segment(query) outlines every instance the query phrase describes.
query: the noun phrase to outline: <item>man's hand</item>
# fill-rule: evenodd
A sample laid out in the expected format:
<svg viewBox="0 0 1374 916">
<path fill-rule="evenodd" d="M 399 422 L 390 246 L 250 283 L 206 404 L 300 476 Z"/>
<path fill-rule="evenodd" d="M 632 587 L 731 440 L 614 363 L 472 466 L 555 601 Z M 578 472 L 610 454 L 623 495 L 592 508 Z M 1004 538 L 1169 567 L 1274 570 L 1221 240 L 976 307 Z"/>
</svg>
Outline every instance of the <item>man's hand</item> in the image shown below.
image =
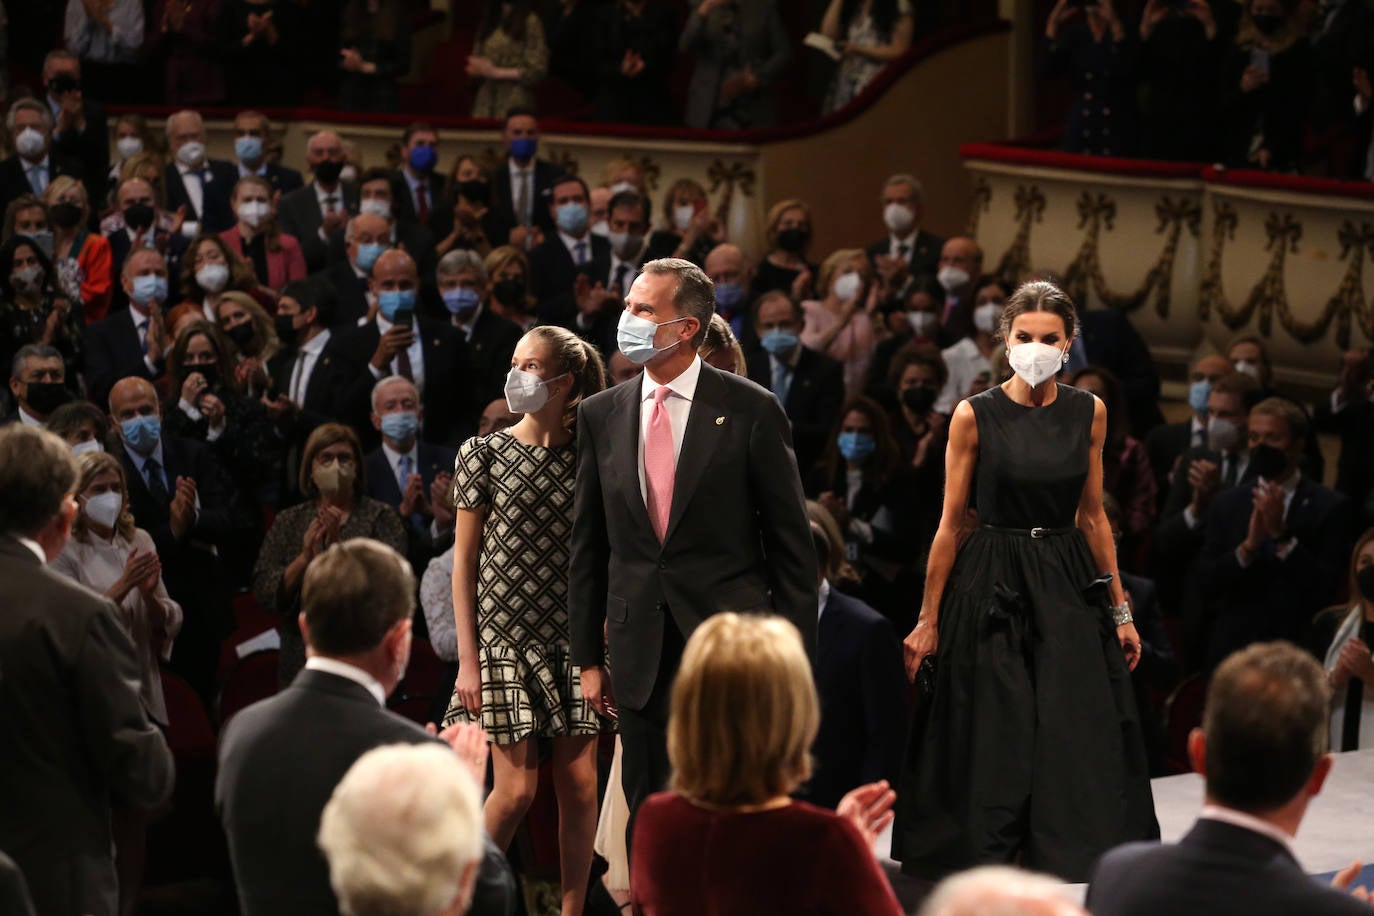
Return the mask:
<svg viewBox="0 0 1374 916">
<path fill-rule="evenodd" d="M 408 349 L 415 340 L 413 326 L 395 325 L 380 337 L 377 347 L 371 360 L 371 365 L 379 371 L 386 372 L 391 363 L 398 354 Z"/>
<path fill-rule="evenodd" d="M 1351 886 L 1363 867 L 1361 860 L 1356 860 L 1340 871 L 1332 878 L 1331 887 L 1336 890 L 1348 893 L 1357 900 L 1368 902 L 1374 900 L 1374 896 L 1362 886 L 1352 888 Z"/>
<path fill-rule="evenodd" d="M 431 515 L 425 492 L 422 475 L 413 472 L 407 479 L 407 484 L 398 510 L 403 518 L 417 513 L 427 516 Z"/>
<path fill-rule="evenodd" d="M 1242 92 L 1249 93 L 1268 83 L 1269 77 L 1268 71 L 1250 65 L 1242 73 L 1240 84 Z"/>
<path fill-rule="evenodd" d="M 1253 507 L 1246 538 L 1242 545 L 1242 549 L 1249 554 L 1253 555 L 1265 541 L 1275 539 L 1281 535 L 1283 524 L 1283 491 L 1278 485 L 1271 483 L 1258 483 L 1253 490 Z"/>
<path fill-rule="evenodd" d="M 485 784 L 487 764 L 490 750 L 487 733 L 476 723 L 458 722 L 439 733 L 434 723 L 427 724 L 426 729 L 431 735 L 435 735 L 448 744 L 473 775 L 479 787 Z"/>
<path fill-rule="evenodd" d="M 341 206 L 338 206 L 333 213 L 323 215 L 322 220 L 322 229 L 326 235 L 330 235 L 338 231 L 342 231 L 346 226 L 351 217 L 347 211 Z"/>
<path fill-rule="evenodd" d="M 429 502 L 433 515 L 434 524 L 439 531 L 448 531 L 454 527 L 456 520 L 456 512 L 451 502 L 450 491 L 452 484 L 452 473 L 439 473 L 430 485 Z"/>
<path fill-rule="evenodd" d="M 610 680 L 607 670 L 601 666 L 588 666 L 580 669 L 580 685 L 582 696 L 600 716 L 614 720 L 618 718 L 618 711 L 611 690 Z"/>
<path fill-rule="evenodd" d="M 579 314 L 589 320 L 596 318 L 604 309 L 609 300 L 619 295 L 607 289 L 599 280 L 594 286 L 585 274 L 578 274 L 574 283 L 574 295 Z"/>
<path fill-rule="evenodd" d="M 719 101 L 721 105 L 728 105 L 739 97 L 757 89 L 759 82 L 752 72 L 746 69 L 724 80 L 719 91 Z"/>
<path fill-rule="evenodd" d="M 224 427 L 226 420 L 226 411 L 224 403 L 213 394 L 205 393 L 201 398 L 199 408 L 206 418 L 209 429 L 218 429 Z"/>
<path fill-rule="evenodd" d="M 508 244 L 519 249 L 527 251 L 539 246 L 543 243 L 544 239 L 542 232 L 538 226 L 517 226 L 511 229 L 508 238 Z"/>
<path fill-rule="evenodd" d="M 896 799 L 896 794 L 885 779 L 856 788 L 845 795 L 836 807 L 836 814 L 848 820 L 856 826 L 870 846 L 875 842 L 879 834 L 893 821 L 895 814 L 892 809 Z"/>
<path fill-rule="evenodd" d="M 195 525 L 196 484 L 193 479 L 178 476 L 175 483 L 175 492 L 169 507 L 169 527 L 176 538 L 183 538 Z"/>
<path fill-rule="evenodd" d="M 473 55 L 467 58 L 465 66 L 466 75 L 473 78 L 491 78 L 495 67 L 489 58 Z"/>
<path fill-rule="evenodd" d="M 1212 499 L 1219 490 L 1220 482 L 1220 465 L 1216 462 L 1205 459 L 1195 459 L 1189 463 L 1186 478 L 1192 489 L 1191 507 L 1195 516 L 1201 518 L 1205 513 Z"/>
<path fill-rule="evenodd" d="M 296 405 L 285 394 L 278 394 L 275 399 L 270 399 L 265 393 L 261 396 L 260 401 L 267 413 L 270 421 L 279 427 L 288 426 L 298 412 Z"/>
</svg>

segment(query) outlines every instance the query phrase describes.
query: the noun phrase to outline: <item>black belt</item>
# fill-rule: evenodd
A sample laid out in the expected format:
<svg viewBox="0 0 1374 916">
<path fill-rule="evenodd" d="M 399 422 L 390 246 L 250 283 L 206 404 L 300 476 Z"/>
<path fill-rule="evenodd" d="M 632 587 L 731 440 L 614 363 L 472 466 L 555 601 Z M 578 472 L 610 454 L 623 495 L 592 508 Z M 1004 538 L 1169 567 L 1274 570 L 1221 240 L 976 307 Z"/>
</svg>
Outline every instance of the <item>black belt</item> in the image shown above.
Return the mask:
<svg viewBox="0 0 1374 916">
<path fill-rule="evenodd" d="M 983 523 L 980 527 L 986 530 L 1002 534 L 1007 534 L 1039 539 L 1068 535 L 1078 530 L 1076 526 L 1052 528 L 1044 527 L 1036 527 L 1027 529 L 996 526 Z"/>
</svg>

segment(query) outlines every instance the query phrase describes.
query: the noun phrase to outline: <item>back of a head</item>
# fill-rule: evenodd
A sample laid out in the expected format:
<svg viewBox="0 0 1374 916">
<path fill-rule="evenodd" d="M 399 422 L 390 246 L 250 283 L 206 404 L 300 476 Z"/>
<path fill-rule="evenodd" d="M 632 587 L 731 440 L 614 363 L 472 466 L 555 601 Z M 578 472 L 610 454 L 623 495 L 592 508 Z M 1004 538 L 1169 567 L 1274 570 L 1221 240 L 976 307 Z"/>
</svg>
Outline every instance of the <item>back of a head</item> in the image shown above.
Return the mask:
<svg viewBox="0 0 1374 916">
<path fill-rule="evenodd" d="M 726 806 L 756 804 L 790 793 L 810 775 L 809 750 L 819 727 L 819 706 L 807 654 L 797 629 L 781 617 L 727 613 L 716 614 L 696 629 L 687 643 L 671 697 L 667 742 L 673 789 L 691 800 Z"/>
<path fill-rule="evenodd" d="M 1068 899 L 1065 885 L 1049 877 L 1006 866 L 982 866 L 947 878 L 938 885 L 919 911 L 918 916 L 1083 916 L 1084 911 Z"/>
<path fill-rule="evenodd" d="M 1311 655 L 1288 642 L 1271 642 L 1252 645 L 1229 656 L 1217 669 L 1208 688 L 1203 724 L 1206 741 L 1206 784 L 1208 797 L 1227 807 L 1251 813 L 1269 812 L 1290 802 L 1304 786 L 1327 747 L 1329 690 L 1323 669 Z"/>
<path fill-rule="evenodd" d="M 484 852 L 482 797 L 474 778 L 449 747 L 437 743 L 418 745 L 395 745 L 374 749 L 360 757 L 336 787 L 322 814 L 317 841 L 329 864 L 330 881 L 344 916 L 428 916 L 465 912 L 470 903 L 476 871 Z"/>
<path fill-rule="evenodd" d="M 45 430 L 20 423 L 11 423 L 0 429 L 0 533 L 26 537 L 39 533 L 62 509 L 64 499 L 73 492 L 78 475 L 77 461 L 65 441 Z"/>
<path fill-rule="evenodd" d="M 410 619 L 413 609 L 415 583 L 410 564 L 391 547 L 376 541 L 361 538 L 341 542 L 330 547 L 311 562 L 305 573 L 302 588 L 302 606 L 312 651 L 328 656 L 346 656 L 364 653 L 376 648 L 389 630 L 399 622 Z"/>
</svg>

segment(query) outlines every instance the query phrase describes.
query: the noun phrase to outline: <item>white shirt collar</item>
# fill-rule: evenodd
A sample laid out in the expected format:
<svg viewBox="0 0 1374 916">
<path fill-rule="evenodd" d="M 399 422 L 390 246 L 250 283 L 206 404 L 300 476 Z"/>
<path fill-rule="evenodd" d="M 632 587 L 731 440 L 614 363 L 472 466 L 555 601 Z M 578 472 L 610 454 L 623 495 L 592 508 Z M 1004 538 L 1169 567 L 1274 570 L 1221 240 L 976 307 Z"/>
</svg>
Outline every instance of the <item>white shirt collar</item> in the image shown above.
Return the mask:
<svg viewBox="0 0 1374 916">
<path fill-rule="evenodd" d="M 147 323 L 150 319 L 149 314 L 141 312 L 132 302 L 127 310 L 136 332 L 140 326 Z"/>
<path fill-rule="evenodd" d="M 823 613 L 831 591 L 831 586 L 827 579 L 822 579 L 818 588 L 818 620 Z"/>
<path fill-rule="evenodd" d="M 307 670 L 316 670 L 335 675 L 352 681 L 362 686 L 369 691 L 381 707 L 385 707 L 386 695 L 383 685 L 367 672 L 355 666 L 336 659 L 319 656 L 310 656 L 304 665 Z"/>
<path fill-rule="evenodd" d="M 304 344 L 299 347 L 299 351 L 308 354 L 317 356 L 323 351 L 329 340 L 331 333 L 330 329 L 325 328 Z"/>
<path fill-rule="evenodd" d="M 591 241 L 591 234 L 589 231 L 580 239 L 575 238 L 560 230 L 557 233 L 570 254 L 574 256 L 576 244 L 585 244 L 587 261 L 590 262 L 593 257 L 593 253 Z"/>
<path fill-rule="evenodd" d="M 1200 433 L 1206 434 L 1207 430 L 1207 422 L 1198 418 L 1194 413 L 1191 418 L 1190 432 L 1190 436 Z"/>
<path fill-rule="evenodd" d="M 535 160 L 531 159 L 527 165 L 522 168 L 513 157 L 507 157 L 508 165 L 510 174 L 514 180 L 530 175 L 534 172 Z"/>
<path fill-rule="evenodd" d="M 1240 811 L 1213 804 L 1205 804 L 1198 818 L 1221 822 L 1262 835 L 1271 839 L 1283 846 L 1296 861 L 1297 855 L 1292 836 L 1281 829 L 1263 820 Z"/>
<path fill-rule="evenodd" d="M 1295 468 L 1283 481 L 1269 481 L 1259 478 L 1267 483 L 1277 483 L 1284 492 L 1286 496 L 1291 497 L 1294 492 L 1301 477 L 1301 469 Z"/>
<path fill-rule="evenodd" d="M 332 192 L 325 191 L 317 181 L 311 181 L 313 186 L 320 206 L 321 212 L 325 213 L 325 204 L 328 199 L 333 198 L 335 202 L 335 206 L 341 210 L 344 206 L 344 199 L 342 182 L 339 183 Z"/>
<path fill-rule="evenodd" d="M 484 303 L 479 301 L 479 303 L 471 314 L 467 322 L 459 322 L 455 315 L 453 321 L 454 326 L 462 331 L 469 340 L 478 320 L 484 309 Z"/>
<path fill-rule="evenodd" d="M 889 234 L 889 250 L 894 252 L 898 250 L 900 246 L 905 245 L 907 249 L 908 258 L 914 250 L 914 244 L 918 230 L 913 228 L 907 238 L 903 239 L 892 233 Z"/>
<path fill-rule="evenodd" d="M 176 165 L 181 175 L 195 174 L 209 170 L 209 160 L 207 157 L 198 168 L 185 165 L 180 160 L 176 160 Z"/>
<path fill-rule="evenodd" d="M 167 473 L 163 459 L 162 443 L 160 438 L 152 451 L 145 455 L 131 448 L 126 441 L 122 443 L 126 452 L 134 462 L 145 483 L 147 478 L 146 465 L 148 460 L 153 459 L 157 461 L 165 476 Z M 169 479 L 168 483 L 174 482 Z"/>
<path fill-rule="evenodd" d="M 395 474 L 399 472 L 399 461 L 404 457 L 410 457 L 412 464 L 411 473 L 419 473 L 418 453 L 418 436 L 408 451 L 400 452 L 396 450 L 383 438 L 382 443 L 384 453 Z"/>
<path fill-rule="evenodd" d="M 16 535 L 17 540 L 37 556 L 41 564 L 46 565 L 48 561 L 45 551 L 37 542 L 29 538 Z"/>
<path fill-rule="evenodd" d="M 692 363 L 687 368 L 675 378 L 666 384 L 676 395 L 683 398 L 689 402 L 693 400 L 701 370 L 702 362 L 699 356 L 694 356 Z M 641 373 L 641 400 L 651 400 L 656 390 L 661 386 L 652 380 L 647 370 Z"/>
<path fill-rule="evenodd" d="M 43 427 L 44 423 L 26 411 L 21 404 L 18 410 L 19 419 L 22 424 L 28 426 Z"/>
</svg>

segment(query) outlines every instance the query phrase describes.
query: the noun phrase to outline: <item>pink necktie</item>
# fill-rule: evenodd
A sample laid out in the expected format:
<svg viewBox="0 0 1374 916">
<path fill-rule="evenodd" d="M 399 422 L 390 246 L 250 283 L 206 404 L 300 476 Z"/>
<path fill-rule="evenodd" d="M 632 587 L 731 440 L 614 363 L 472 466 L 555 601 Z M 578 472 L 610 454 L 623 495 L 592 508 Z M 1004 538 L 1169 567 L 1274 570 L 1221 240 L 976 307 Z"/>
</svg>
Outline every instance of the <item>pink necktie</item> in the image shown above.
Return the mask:
<svg viewBox="0 0 1374 916">
<path fill-rule="evenodd" d="M 670 514 L 675 474 L 675 456 L 671 421 L 663 401 L 673 393 L 668 386 L 662 386 L 654 391 L 654 404 L 650 418 L 644 444 L 644 463 L 648 510 L 654 530 L 660 542 L 664 542 Z"/>
</svg>

